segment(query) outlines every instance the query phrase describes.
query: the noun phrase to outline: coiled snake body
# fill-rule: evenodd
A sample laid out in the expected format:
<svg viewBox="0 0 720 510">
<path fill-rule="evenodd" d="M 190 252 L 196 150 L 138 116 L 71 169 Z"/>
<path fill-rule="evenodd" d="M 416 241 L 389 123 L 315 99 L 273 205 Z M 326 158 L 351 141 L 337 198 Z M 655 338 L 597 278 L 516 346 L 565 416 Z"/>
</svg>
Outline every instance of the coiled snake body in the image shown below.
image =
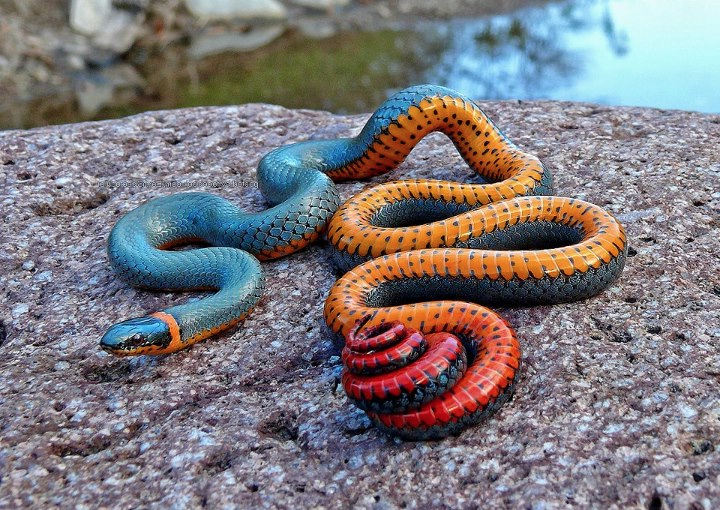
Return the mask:
<svg viewBox="0 0 720 510">
<path fill-rule="evenodd" d="M 271 151 L 258 165 L 259 188 L 275 206 L 260 214 L 245 214 L 225 200 L 206 194 L 190 193 L 155 199 L 127 215 L 113 228 L 108 249 L 112 266 L 131 283 L 148 287 L 176 289 L 207 288 L 220 290 L 210 298 L 112 326 L 100 344 L 111 352 L 128 354 L 173 352 L 238 322 L 258 300 L 262 289 L 262 275 L 254 256 L 266 260 L 295 251 L 317 238 L 326 227 L 335 263 L 347 273 L 335 283 L 325 303 L 325 320 L 331 329 L 346 336 L 343 383 L 347 393 L 382 429 L 412 439 L 437 438 L 456 432 L 496 410 L 510 395 L 520 364 L 520 348 L 514 332 L 500 316 L 476 303 L 539 304 L 585 299 L 610 285 L 622 272 L 627 248 L 624 230 L 611 215 L 593 204 L 554 196 L 550 173 L 538 159 L 513 145 L 472 101 L 449 89 L 427 85 L 408 88 L 391 97 L 376 111 L 356 138 L 303 142 Z M 333 214 L 340 201 L 332 180 L 355 179 L 381 174 L 399 165 L 423 135 L 439 130 L 449 136 L 466 162 L 487 182 L 481 185 L 432 180 L 411 180 L 382 184 L 354 196 Z M 173 252 L 162 248 L 198 239 L 219 247 Z"/>
</svg>

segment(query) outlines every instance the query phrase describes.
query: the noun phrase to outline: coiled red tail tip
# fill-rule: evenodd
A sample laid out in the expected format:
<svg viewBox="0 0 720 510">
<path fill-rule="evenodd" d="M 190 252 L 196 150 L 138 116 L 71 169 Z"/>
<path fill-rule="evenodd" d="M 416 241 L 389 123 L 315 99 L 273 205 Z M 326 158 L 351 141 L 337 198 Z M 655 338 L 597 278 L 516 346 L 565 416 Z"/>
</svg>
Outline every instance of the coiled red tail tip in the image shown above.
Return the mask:
<svg viewBox="0 0 720 510">
<path fill-rule="evenodd" d="M 508 329 L 505 335 L 499 333 L 502 323 L 498 325 L 497 321 L 474 324 L 469 337 L 463 340 L 452 333 L 442 331 L 424 334 L 399 322 L 375 323 L 370 316 L 359 319 L 346 337 L 346 344 L 342 356 L 344 366 L 342 384 L 349 400 L 366 412 L 371 420 L 383 431 L 407 439 L 438 439 L 461 431 L 492 413 L 509 398 L 519 363 L 520 353 L 513 332 Z"/>
<path fill-rule="evenodd" d="M 346 336 L 345 348 L 356 353 L 364 353 L 392 346 L 404 338 L 413 334 L 420 334 L 417 330 L 409 328 L 402 323 L 397 321 L 377 324 L 370 327 L 366 327 L 367 323 L 371 320 L 372 315 L 368 315 L 358 320 L 354 326 Z"/>
</svg>

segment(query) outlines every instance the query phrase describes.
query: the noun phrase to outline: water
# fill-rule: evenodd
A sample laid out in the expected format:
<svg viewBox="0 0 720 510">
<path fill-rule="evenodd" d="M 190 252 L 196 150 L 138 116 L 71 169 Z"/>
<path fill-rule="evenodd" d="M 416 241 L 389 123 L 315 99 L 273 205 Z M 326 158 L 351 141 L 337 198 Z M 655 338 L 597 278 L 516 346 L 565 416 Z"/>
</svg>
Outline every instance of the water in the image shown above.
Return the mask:
<svg viewBox="0 0 720 510">
<path fill-rule="evenodd" d="M 184 92 L 184 104 L 266 101 L 293 107 L 320 108 L 343 113 L 370 111 L 392 91 L 424 81 L 449 86 L 477 99 L 551 99 L 720 113 L 720 2 L 716 0 L 576 0 L 552 3 L 502 16 L 421 23 L 413 29 L 399 32 L 385 31 L 340 36 L 326 41 L 305 41 L 260 56 L 254 63 L 221 79 L 211 78 Z M 236 93 L 218 98 L 217 89 L 232 82 Z"/>
<path fill-rule="evenodd" d="M 382 30 L 342 34 L 326 39 L 308 39 L 292 33 L 253 53 L 227 53 L 194 61 L 184 48 L 165 48 L 156 55 L 130 55 L 147 82 L 144 92 L 131 98 L 117 96 L 114 105 L 88 117 L 70 106 L 58 106 L 58 98 L 24 107 L 22 126 L 124 116 L 144 110 L 193 106 L 268 102 L 295 108 L 323 109 L 341 113 L 369 112 L 393 92 L 406 86 L 424 82 L 446 85 L 479 100 L 508 99 L 552 99 L 720 113 L 720 0 L 565 0 L 489 18 L 463 18 L 414 23 L 401 30 Z"/>
<path fill-rule="evenodd" d="M 548 5 L 486 20 L 456 20 L 446 27 L 449 43 L 442 53 L 442 61 L 428 73 L 428 79 L 439 80 L 474 97 L 503 99 L 516 98 L 585 101 L 613 105 L 624 105 L 720 112 L 720 50 L 720 2 L 713 0 L 693 0 L 682 2 L 667 0 L 607 0 L 603 1 L 575 1 Z"/>
</svg>

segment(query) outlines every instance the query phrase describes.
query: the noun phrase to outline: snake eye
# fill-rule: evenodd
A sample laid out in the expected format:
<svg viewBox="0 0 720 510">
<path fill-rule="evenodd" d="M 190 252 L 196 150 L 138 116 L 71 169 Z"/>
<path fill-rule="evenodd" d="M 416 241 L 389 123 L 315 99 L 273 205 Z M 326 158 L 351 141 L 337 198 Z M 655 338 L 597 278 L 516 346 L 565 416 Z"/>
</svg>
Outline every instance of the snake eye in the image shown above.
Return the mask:
<svg viewBox="0 0 720 510">
<path fill-rule="evenodd" d="M 127 344 L 131 346 L 140 346 L 144 344 L 146 342 L 147 338 L 144 334 L 140 333 L 136 333 L 127 339 Z"/>
</svg>

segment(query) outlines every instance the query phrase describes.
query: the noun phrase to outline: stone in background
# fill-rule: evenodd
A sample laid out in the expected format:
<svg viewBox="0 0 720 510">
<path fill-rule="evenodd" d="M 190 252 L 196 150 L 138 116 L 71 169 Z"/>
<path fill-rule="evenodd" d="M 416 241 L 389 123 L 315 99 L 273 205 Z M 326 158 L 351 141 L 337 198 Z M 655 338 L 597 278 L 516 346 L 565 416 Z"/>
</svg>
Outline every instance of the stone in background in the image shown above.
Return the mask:
<svg viewBox="0 0 720 510">
<path fill-rule="evenodd" d="M 275 0 L 184 0 L 187 7 L 193 15 L 200 19 L 206 20 L 221 19 L 267 19 L 282 20 L 288 17 L 287 9 L 279 2 Z"/>
</svg>

